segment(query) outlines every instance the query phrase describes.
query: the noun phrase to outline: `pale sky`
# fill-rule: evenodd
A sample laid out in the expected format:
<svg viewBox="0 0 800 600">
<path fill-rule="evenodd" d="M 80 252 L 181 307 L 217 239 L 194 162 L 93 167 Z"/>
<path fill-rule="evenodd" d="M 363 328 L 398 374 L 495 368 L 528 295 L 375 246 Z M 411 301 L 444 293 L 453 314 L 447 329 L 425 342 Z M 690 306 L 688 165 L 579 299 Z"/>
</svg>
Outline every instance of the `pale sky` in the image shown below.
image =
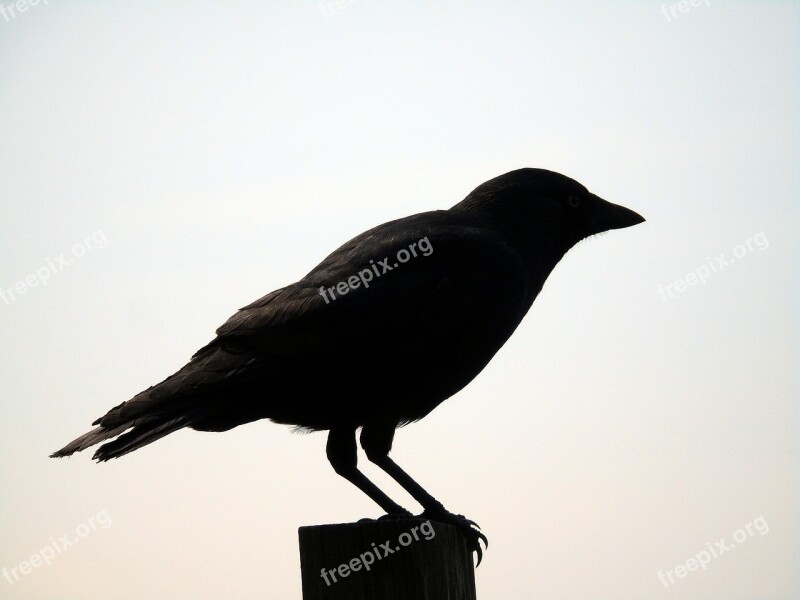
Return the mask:
<svg viewBox="0 0 800 600">
<path fill-rule="evenodd" d="M 325 434 L 301 435 L 263 420 L 220 434 L 180 431 L 119 460 L 97 466 L 86 452 L 58 462 L 46 456 L 89 429 L 92 420 L 178 369 L 238 307 L 299 278 L 338 245 L 372 225 L 417 212 L 450 207 L 484 180 L 522 166 L 549 168 L 573 177 L 601 196 L 642 213 L 647 223 L 581 242 L 556 268 L 523 324 L 476 381 L 420 422 L 398 431 L 392 456 L 450 509 L 480 522 L 491 543 L 476 574 L 479 599 L 791 600 L 800 596 L 800 416 L 798 412 L 798 206 L 800 150 L 799 4 L 795 2 L 511 2 L 342 0 L 336 2 L 93 2 L 51 0 L 32 5 L 0 0 L 0 452 L 0 598 L 12 600 L 141 600 L 301 598 L 297 527 L 379 516 L 380 508 L 332 471 L 325 457 Z M 398 501 L 417 510 L 412 500 L 361 455 L 363 470 Z M 698 570 L 686 564 L 721 539 L 736 545 Z"/>
</svg>

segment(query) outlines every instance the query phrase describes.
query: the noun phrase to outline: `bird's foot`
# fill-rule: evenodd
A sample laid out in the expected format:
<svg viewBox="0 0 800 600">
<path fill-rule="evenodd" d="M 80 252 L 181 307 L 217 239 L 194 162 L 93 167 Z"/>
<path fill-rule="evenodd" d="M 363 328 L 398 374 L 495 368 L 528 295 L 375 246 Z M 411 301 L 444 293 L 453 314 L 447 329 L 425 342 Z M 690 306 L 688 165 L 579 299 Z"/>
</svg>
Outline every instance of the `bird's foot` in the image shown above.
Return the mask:
<svg viewBox="0 0 800 600">
<path fill-rule="evenodd" d="M 481 528 L 473 521 L 461 515 L 450 513 L 441 504 L 433 509 L 427 509 L 420 515 L 420 518 L 428 519 L 452 525 L 465 537 L 469 551 L 477 553 L 477 561 L 476 568 L 482 560 L 483 549 L 481 543 L 488 549 L 488 540 L 486 536 L 478 530 Z"/>
<path fill-rule="evenodd" d="M 389 513 L 385 514 L 381 516 L 376 519 L 368 518 L 363 518 L 358 521 L 359 523 L 363 522 L 376 521 L 389 521 L 400 520 L 415 517 L 410 511 L 398 506 L 396 509 Z"/>
<path fill-rule="evenodd" d="M 410 518 L 415 516 L 411 512 L 399 506 L 399 510 L 396 510 L 390 513 L 385 514 L 378 518 L 379 521 L 394 520 L 400 520 Z"/>
</svg>

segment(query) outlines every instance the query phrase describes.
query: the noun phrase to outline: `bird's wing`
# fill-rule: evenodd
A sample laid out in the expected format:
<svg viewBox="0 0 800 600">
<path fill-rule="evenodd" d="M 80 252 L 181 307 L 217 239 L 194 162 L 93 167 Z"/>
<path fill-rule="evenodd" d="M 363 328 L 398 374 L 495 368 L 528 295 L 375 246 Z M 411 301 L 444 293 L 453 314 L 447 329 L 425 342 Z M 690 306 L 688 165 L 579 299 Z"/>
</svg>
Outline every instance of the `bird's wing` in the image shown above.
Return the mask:
<svg viewBox="0 0 800 600">
<path fill-rule="evenodd" d="M 134 398 L 132 402 L 149 411 L 165 400 L 217 391 L 255 379 L 268 379 L 272 375 L 313 373 L 381 359 L 398 365 L 412 356 L 417 362 L 444 352 L 458 352 L 466 334 L 472 341 L 490 335 L 500 326 L 491 319 L 518 324 L 530 304 L 526 304 L 528 281 L 520 258 L 496 231 L 444 210 L 387 223 L 357 236 L 332 253 L 300 281 L 274 291 L 238 311 L 217 330 L 217 337 L 194 355 L 191 362 L 169 378 Z M 319 292 L 349 281 L 366 269 L 374 275 L 367 288 L 361 283 L 343 295 L 335 290 L 336 298 L 326 298 Z M 403 264 L 398 259 L 398 252 L 408 249 L 416 243 L 417 256 L 409 256 Z M 426 257 L 419 249 L 419 242 L 425 237 L 432 249 Z"/>
<path fill-rule="evenodd" d="M 476 327 L 475 318 L 484 311 L 524 306 L 527 280 L 521 259 L 494 229 L 441 212 L 418 215 L 380 226 L 353 239 L 332 253 L 299 282 L 271 293 L 241 309 L 217 330 L 217 339 L 212 343 L 230 351 L 308 359 L 345 349 L 372 352 L 385 346 L 391 348 L 392 336 L 413 336 L 429 342 L 433 339 L 448 340 L 465 326 Z M 423 238 L 425 254 L 418 248 Z M 414 244 L 416 257 L 408 250 Z"/>
</svg>

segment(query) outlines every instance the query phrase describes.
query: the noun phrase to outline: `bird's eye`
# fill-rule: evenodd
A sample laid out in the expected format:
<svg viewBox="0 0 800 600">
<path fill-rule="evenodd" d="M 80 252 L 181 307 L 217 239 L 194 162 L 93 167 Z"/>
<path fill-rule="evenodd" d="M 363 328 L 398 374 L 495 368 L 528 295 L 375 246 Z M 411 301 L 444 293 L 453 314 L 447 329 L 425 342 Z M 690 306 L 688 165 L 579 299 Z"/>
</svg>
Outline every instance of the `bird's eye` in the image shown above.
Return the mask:
<svg viewBox="0 0 800 600">
<path fill-rule="evenodd" d="M 577 208 L 579 205 L 581 200 L 579 196 L 575 195 L 571 195 L 568 199 L 568 203 L 571 208 Z"/>
</svg>

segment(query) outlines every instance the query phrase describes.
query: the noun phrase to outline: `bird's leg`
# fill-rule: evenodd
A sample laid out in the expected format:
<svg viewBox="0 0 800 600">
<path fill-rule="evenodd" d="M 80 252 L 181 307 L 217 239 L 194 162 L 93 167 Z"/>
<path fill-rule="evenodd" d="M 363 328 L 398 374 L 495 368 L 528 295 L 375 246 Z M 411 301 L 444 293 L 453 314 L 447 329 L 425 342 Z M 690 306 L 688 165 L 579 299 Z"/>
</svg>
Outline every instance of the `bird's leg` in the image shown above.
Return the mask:
<svg viewBox="0 0 800 600">
<path fill-rule="evenodd" d="M 381 507 L 389 515 L 412 516 L 412 514 L 392 500 L 362 473 L 357 469 L 357 447 L 354 427 L 335 427 L 330 429 L 326 447 L 327 457 L 335 472 L 355 485 Z"/>
<path fill-rule="evenodd" d="M 482 557 L 481 540 L 488 548 L 488 541 L 485 535 L 476 530 L 477 524 L 461 515 L 451 513 L 445 509 L 443 505 L 424 489 L 416 481 L 388 456 L 391 449 L 395 429 L 394 425 L 388 426 L 375 426 L 365 425 L 361 433 L 361 444 L 369 460 L 380 467 L 396 481 L 423 506 L 424 512 L 420 516 L 456 526 L 466 538 L 470 550 L 477 552 L 479 565 Z"/>
</svg>

